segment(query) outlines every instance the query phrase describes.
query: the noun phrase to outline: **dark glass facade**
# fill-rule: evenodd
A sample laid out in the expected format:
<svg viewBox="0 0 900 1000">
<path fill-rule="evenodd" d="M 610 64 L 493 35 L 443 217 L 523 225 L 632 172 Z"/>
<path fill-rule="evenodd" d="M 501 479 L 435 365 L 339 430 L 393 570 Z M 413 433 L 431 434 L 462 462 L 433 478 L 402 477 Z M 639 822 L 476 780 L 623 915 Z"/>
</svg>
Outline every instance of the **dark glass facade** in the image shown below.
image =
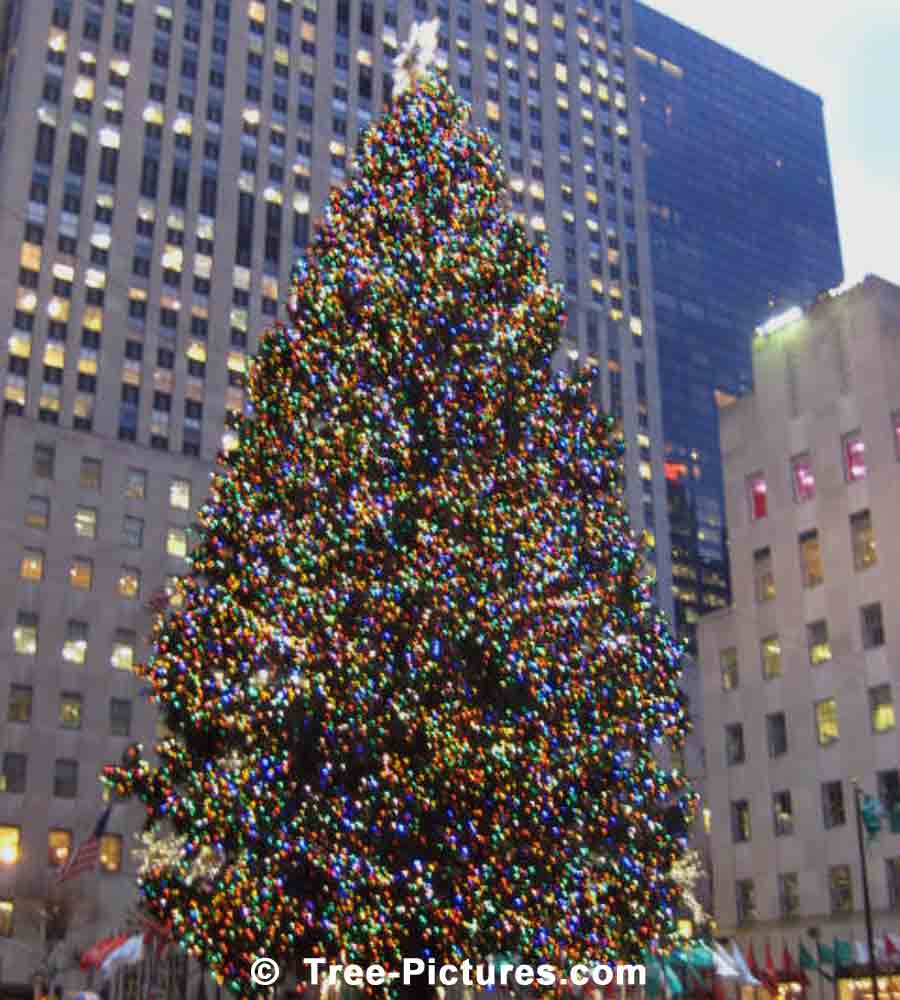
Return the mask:
<svg viewBox="0 0 900 1000">
<path fill-rule="evenodd" d="M 646 6 L 635 4 L 635 35 L 646 175 L 673 556 L 673 586 L 679 630 L 693 644 L 696 615 L 728 603 L 727 564 L 716 392 L 737 395 L 751 388 L 751 332 L 774 310 L 812 301 L 818 292 L 842 282 L 842 265 L 821 98 Z"/>
</svg>

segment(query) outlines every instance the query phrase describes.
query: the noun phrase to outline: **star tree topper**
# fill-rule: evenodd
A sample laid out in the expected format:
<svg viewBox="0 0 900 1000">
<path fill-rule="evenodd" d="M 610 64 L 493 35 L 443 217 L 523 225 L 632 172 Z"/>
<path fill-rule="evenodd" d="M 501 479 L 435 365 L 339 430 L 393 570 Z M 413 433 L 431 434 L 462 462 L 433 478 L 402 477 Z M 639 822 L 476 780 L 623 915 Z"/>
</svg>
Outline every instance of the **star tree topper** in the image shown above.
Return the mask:
<svg viewBox="0 0 900 1000">
<path fill-rule="evenodd" d="M 429 21 L 413 23 L 409 37 L 394 60 L 394 91 L 396 96 L 413 89 L 417 79 L 426 73 L 434 62 L 438 43 L 439 21 L 437 17 Z"/>
</svg>

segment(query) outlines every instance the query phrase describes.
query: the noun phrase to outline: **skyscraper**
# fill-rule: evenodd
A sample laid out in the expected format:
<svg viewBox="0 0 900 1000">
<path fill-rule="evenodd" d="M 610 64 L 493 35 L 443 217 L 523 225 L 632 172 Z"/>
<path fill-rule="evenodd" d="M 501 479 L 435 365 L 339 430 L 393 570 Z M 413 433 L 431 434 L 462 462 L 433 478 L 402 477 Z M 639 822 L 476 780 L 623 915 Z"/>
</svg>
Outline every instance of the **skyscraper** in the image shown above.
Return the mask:
<svg viewBox="0 0 900 1000">
<path fill-rule="evenodd" d="M 818 291 L 838 285 L 843 276 L 821 98 L 642 4 L 635 5 L 635 32 L 642 130 L 645 153 L 651 249 L 673 555 L 673 588 L 680 631 L 693 642 L 697 615 L 725 604 L 728 598 L 721 467 L 715 392 L 737 395 L 751 388 L 751 332 L 773 308 L 810 302 Z"/>
<path fill-rule="evenodd" d="M 345 179 L 360 130 L 379 114 L 390 88 L 392 60 L 414 19 L 440 18 L 439 60 L 507 156 L 511 206 L 536 237 L 549 237 L 553 272 L 566 285 L 570 319 L 559 363 L 592 357 L 599 370 L 596 395 L 620 420 L 629 443 L 627 491 L 635 525 L 656 533 L 661 600 L 669 601 L 668 541 L 643 177 L 640 156 L 630 5 L 596 0 L 461 0 L 402 3 L 392 0 L 160 0 L 152 4 L 121 0 L 11 0 L 4 5 L 0 230 L 0 298 L 10 333 L 0 349 L 5 374 L 0 456 L 0 738 L 4 774 L 0 802 L 0 934 L 16 939 L 4 952 L 4 978 L 26 980 L 41 962 L 52 871 L 93 827 L 103 807 L 95 773 L 134 740 L 152 743 L 158 724 L 130 669 L 145 654 L 151 607 L 164 605 L 170 580 L 186 570 L 191 513 L 203 498 L 216 451 L 232 444 L 225 416 L 242 411 L 245 370 L 259 333 L 279 312 L 293 261 L 303 252 L 329 188 Z M 79 876 L 77 932 L 82 943 L 114 923 L 131 898 L 131 836 L 141 810 L 115 805 L 100 850 L 101 872 Z"/>
</svg>

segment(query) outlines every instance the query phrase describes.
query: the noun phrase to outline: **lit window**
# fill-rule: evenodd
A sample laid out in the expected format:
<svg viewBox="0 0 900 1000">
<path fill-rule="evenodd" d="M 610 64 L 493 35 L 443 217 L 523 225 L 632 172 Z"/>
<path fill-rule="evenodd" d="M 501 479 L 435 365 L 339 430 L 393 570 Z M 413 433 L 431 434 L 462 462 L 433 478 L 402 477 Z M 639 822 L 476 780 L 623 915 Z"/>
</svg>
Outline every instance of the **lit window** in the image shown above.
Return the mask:
<svg viewBox="0 0 900 1000">
<path fill-rule="evenodd" d="M 88 643 L 88 623 L 79 621 L 71 620 L 67 622 L 66 635 L 62 650 L 62 657 L 68 662 L 81 665 L 85 663 Z"/>
<path fill-rule="evenodd" d="M 873 730 L 879 734 L 893 729 L 895 725 L 895 718 L 890 685 L 882 684 L 869 689 L 872 724 Z"/>
<path fill-rule="evenodd" d="M 190 509 L 191 501 L 191 485 L 189 480 L 177 478 L 171 481 L 170 486 L 170 507 L 173 509 L 186 511 Z"/>
<path fill-rule="evenodd" d="M 0 899 L 0 937 L 4 937 L 9 938 L 13 936 L 14 928 L 14 902 L 10 899 Z"/>
<path fill-rule="evenodd" d="M 781 644 L 778 635 L 772 635 L 761 640 L 761 650 L 762 670 L 764 678 L 770 679 L 782 676 Z"/>
<path fill-rule="evenodd" d="M 835 914 L 847 914 L 852 912 L 853 908 L 852 879 L 849 865 L 838 865 L 829 867 L 828 874 L 831 912 Z"/>
<path fill-rule="evenodd" d="M 733 841 L 736 843 L 745 843 L 751 841 L 751 818 L 749 802 L 746 800 L 739 800 L 731 803 L 731 813 Z"/>
<path fill-rule="evenodd" d="M 70 584 L 73 588 L 83 590 L 90 590 L 92 585 L 93 569 L 93 564 L 92 560 L 80 557 L 76 557 L 72 561 L 69 573 Z"/>
<path fill-rule="evenodd" d="M 804 455 L 792 459 L 792 477 L 795 502 L 802 503 L 815 499 L 815 478 L 813 473 L 811 460 L 809 455 Z"/>
<path fill-rule="evenodd" d="M 30 685 L 12 684 L 9 691 L 7 717 L 9 723 L 27 724 L 31 722 L 33 703 L 33 689 Z"/>
<path fill-rule="evenodd" d="M 788 873 L 778 875 L 779 916 L 783 919 L 789 919 L 799 915 L 800 907 L 799 876 L 795 873 Z"/>
<path fill-rule="evenodd" d="M 738 666 L 738 653 L 736 647 L 731 647 L 720 651 L 720 666 L 722 682 L 722 689 L 726 691 L 735 690 L 738 686 L 739 681 Z"/>
<path fill-rule="evenodd" d="M 105 834 L 100 838 L 99 866 L 104 871 L 113 873 L 121 871 L 122 861 L 122 836 L 115 834 Z"/>
<path fill-rule="evenodd" d="M 758 473 L 748 478 L 748 494 L 751 520 L 759 520 L 767 517 L 767 485 L 763 473 Z"/>
<path fill-rule="evenodd" d="M 19 859 L 21 836 L 20 827 L 8 825 L 0 825 L 0 865 L 11 865 L 16 863 Z"/>
<path fill-rule="evenodd" d="M 843 443 L 844 469 L 846 481 L 851 483 L 865 479 L 867 472 L 865 453 L 865 444 L 859 431 L 844 436 Z"/>
<path fill-rule="evenodd" d="M 26 507 L 25 523 L 28 527 L 39 530 L 46 530 L 49 524 L 50 502 L 48 498 L 40 496 L 31 496 Z"/>
<path fill-rule="evenodd" d="M 742 926 L 749 924 L 756 920 L 757 915 L 755 891 L 753 879 L 743 879 L 736 882 L 736 900 L 737 922 Z"/>
<path fill-rule="evenodd" d="M 818 533 L 815 529 L 801 534 L 798 539 L 798 545 L 803 586 L 808 589 L 820 585 L 824 579 L 824 574 L 820 543 Z"/>
<path fill-rule="evenodd" d="M 175 609 L 180 608 L 183 603 L 183 596 L 178 584 L 180 578 L 175 575 L 168 575 L 166 578 L 165 591 L 170 606 Z"/>
<path fill-rule="evenodd" d="M 85 457 L 81 459 L 80 476 L 80 484 L 82 488 L 87 489 L 100 490 L 102 483 L 102 462 L 98 459 Z"/>
<path fill-rule="evenodd" d="M 147 474 L 145 470 L 136 468 L 129 468 L 126 475 L 125 492 L 126 497 L 133 499 L 144 500 L 146 496 L 146 492 Z"/>
<path fill-rule="evenodd" d="M 839 740 L 838 712 L 836 698 L 827 698 L 816 703 L 815 710 L 816 729 L 818 742 L 822 746 L 827 746 Z"/>
<path fill-rule="evenodd" d="M 816 666 L 828 662 L 833 658 L 829 639 L 827 621 L 819 620 L 806 625 L 808 653 L 811 665 Z"/>
<path fill-rule="evenodd" d="M 187 533 L 185 529 L 178 527 L 169 527 L 167 534 L 166 550 L 169 555 L 183 559 L 187 557 L 188 549 Z"/>
<path fill-rule="evenodd" d="M 137 599 L 140 594 L 141 574 L 137 568 L 127 566 L 123 566 L 118 581 L 118 591 L 120 596 L 127 599 Z"/>
<path fill-rule="evenodd" d="M 36 614 L 28 612 L 19 612 L 16 621 L 13 632 L 15 650 L 17 654 L 33 656 L 37 654 L 38 640 L 38 628 L 39 620 Z"/>
<path fill-rule="evenodd" d="M 78 506 L 76 510 L 74 522 L 76 536 L 92 540 L 96 538 L 97 524 L 97 512 L 95 508 L 84 507 Z"/>
<path fill-rule="evenodd" d="M 855 571 L 862 571 L 877 564 L 877 556 L 871 516 L 869 510 L 854 513 L 850 517 L 850 529 Z"/>
<path fill-rule="evenodd" d="M 63 693 L 60 697 L 58 719 L 60 727 L 68 729 L 81 729 L 82 705 L 82 699 L 80 694 L 74 693 Z"/>
<path fill-rule="evenodd" d="M 51 829 L 48 833 L 48 863 L 51 867 L 58 868 L 66 864 L 70 856 L 72 847 L 72 836 L 70 831 L 58 829 Z"/>
<path fill-rule="evenodd" d="M 110 663 L 115 669 L 132 671 L 135 664 L 135 650 L 136 638 L 135 633 L 129 630 L 117 630 L 114 638 Z"/>
<path fill-rule="evenodd" d="M 771 551 L 768 547 L 754 551 L 753 562 L 755 598 L 758 603 L 764 603 L 771 600 L 776 596 Z"/>
<path fill-rule="evenodd" d="M 24 580 L 35 582 L 39 581 L 43 578 L 44 553 L 42 550 L 34 549 L 25 549 L 20 567 L 20 578 Z"/>
<path fill-rule="evenodd" d="M 790 790 L 786 790 L 773 793 L 773 809 L 775 837 L 791 836 L 794 831 L 792 802 Z"/>
</svg>

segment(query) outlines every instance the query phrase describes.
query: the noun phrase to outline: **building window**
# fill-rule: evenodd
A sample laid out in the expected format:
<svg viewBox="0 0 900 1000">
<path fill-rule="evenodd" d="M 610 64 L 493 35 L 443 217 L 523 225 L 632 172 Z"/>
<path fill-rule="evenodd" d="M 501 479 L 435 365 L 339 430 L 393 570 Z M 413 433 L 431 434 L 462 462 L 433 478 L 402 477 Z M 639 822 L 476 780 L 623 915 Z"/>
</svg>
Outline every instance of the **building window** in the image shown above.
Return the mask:
<svg viewBox="0 0 900 1000">
<path fill-rule="evenodd" d="M 37 582 L 41 581 L 43 577 L 44 557 L 44 551 L 37 549 L 25 548 L 20 566 L 20 579 L 31 582 Z"/>
<path fill-rule="evenodd" d="M 130 700 L 113 698 L 110 702 L 110 735 L 120 737 L 129 737 L 131 732 L 132 704 Z"/>
<path fill-rule="evenodd" d="M 139 500 L 144 500 L 146 496 L 147 474 L 145 470 L 136 468 L 129 468 L 126 475 L 125 492 L 126 497 Z"/>
<path fill-rule="evenodd" d="M 100 490 L 102 483 L 102 464 L 101 460 L 95 458 L 85 457 L 81 459 L 80 474 L 80 486 L 85 489 Z"/>
<path fill-rule="evenodd" d="M 738 653 L 736 647 L 730 647 L 720 651 L 720 665 L 722 684 L 722 690 L 729 691 L 736 689 L 739 683 L 738 662 Z"/>
<path fill-rule="evenodd" d="M 100 838 L 99 863 L 101 870 L 112 873 L 121 872 L 122 862 L 122 836 L 115 834 L 105 834 Z"/>
<path fill-rule="evenodd" d="M 760 646 L 763 677 L 768 680 L 782 676 L 781 645 L 778 635 L 771 635 L 762 639 Z"/>
<path fill-rule="evenodd" d="M 865 453 L 865 444 L 859 431 L 843 436 L 843 457 L 846 482 L 851 483 L 865 479 L 867 472 Z"/>
<path fill-rule="evenodd" d="M 773 599 L 776 595 L 771 552 L 770 548 L 767 547 L 754 551 L 753 558 L 754 586 L 756 603 L 764 603 Z"/>
<path fill-rule="evenodd" d="M 773 798 L 773 812 L 775 837 L 791 836 L 794 832 L 791 794 L 788 789 L 774 793 Z"/>
<path fill-rule="evenodd" d="M 60 868 L 66 864 L 71 854 L 72 844 L 72 835 L 70 831 L 59 829 L 51 829 L 48 833 L 48 863 L 50 867 Z"/>
<path fill-rule="evenodd" d="M 88 633 L 89 627 L 87 623 L 81 621 L 69 620 L 66 627 L 66 636 L 63 643 L 62 658 L 68 662 L 81 665 L 85 663 L 88 643 Z"/>
<path fill-rule="evenodd" d="M 876 564 L 877 558 L 873 528 L 870 512 L 866 510 L 855 513 L 850 516 L 850 529 L 855 571 L 862 571 Z"/>
<path fill-rule="evenodd" d="M 191 484 L 189 480 L 177 478 L 171 481 L 169 497 L 170 501 L 170 508 L 177 510 L 189 511 L 191 504 Z"/>
<path fill-rule="evenodd" d="M 76 510 L 74 521 L 75 532 L 78 537 L 95 540 L 97 531 L 97 510 L 94 508 L 78 506 Z"/>
<path fill-rule="evenodd" d="M 8 752 L 3 755 L 3 762 L 2 785 L 0 791 L 10 794 L 24 794 L 26 790 L 27 774 L 27 755 L 20 753 Z"/>
<path fill-rule="evenodd" d="M 19 612 L 17 615 L 16 624 L 13 631 L 14 647 L 17 654 L 33 656 L 37 654 L 39 617 L 35 614 L 30 612 Z"/>
<path fill-rule="evenodd" d="M 860 607 L 860 613 L 862 644 L 864 649 L 872 649 L 882 646 L 885 641 L 881 603 L 877 602 Z"/>
<path fill-rule="evenodd" d="M 0 825 L 0 865 L 11 865 L 16 863 L 19 859 L 21 839 L 21 832 L 19 827 L 8 825 Z"/>
<path fill-rule="evenodd" d="M 111 665 L 117 669 L 130 671 L 134 669 L 135 661 L 136 635 L 132 630 L 118 629 L 115 634 L 111 657 Z"/>
<path fill-rule="evenodd" d="M 754 883 L 752 879 L 743 879 L 736 882 L 736 905 L 737 921 L 739 925 L 747 925 L 756 920 L 756 903 Z"/>
<path fill-rule="evenodd" d="M 26 507 L 25 522 L 27 527 L 37 530 L 45 530 L 49 527 L 50 506 L 50 502 L 48 498 L 41 496 L 30 496 Z"/>
<path fill-rule="evenodd" d="M 167 534 L 166 552 L 171 556 L 183 559 L 187 557 L 188 550 L 187 533 L 184 528 L 169 526 Z"/>
<path fill-rule="evenodd" d="M 736 766 L 744 763 L 745 758 L 743 734 L 743 728 L 741 723 L 726 724 L 725 732 L 726 762 L 728 766 Z"/>
<path fill-rule="evenodd" d="M 817 739 L 820 746 L 827 746 L 839 740 L 838 710 L 835 698 L 826 698 L 815 703 L 815 714 Z"/>
<path fill-rule="evenodd" d="M 13 723 L 27 724 L 31 722 L 33 703 L 33 689 L 30 685 L 12 684 L 9 691 L 7 716 L 8 722 Z"/>
<path fill-rule="evenodd" d="M 125 515 L 123 522 L 123 544 L 129 547 L 136 548 L 140 548 L 143 543 L 144 519 L 128 515 Z"/>
<path fill-rule="evenodd" d="M 73 588 L 81 590 L 90 590 L 92 586 L 93 568 L 93 564 L 92 560 L 80 557 L 74 557 L 69 572 L 70 583 Z"/>
<path fill-rule="evenodd" d="M 788 741 L 785 712 L 776 712 L 766 716 L 768 750 L 770 758 L 776 758 L 787 753 L 788 747 Z"/>
<path fill-rule="evenodd" d="M 761 472 L 748 477 L 747 484 L 750 519 L 756 521 L 767 517 L 767 486 L 765 478 Z"/>
<path fill-rule="evenodd" d="M 733 841 L 736 843 L 750 842 L 751 837 L 750 806 L 748 800 L 739 800 L 731 802 L 731 817 Z"/>
<path fill-rule="evenodd" d="M 849 865 L 829 866 L 828 872 L 829 892 L 831 910 L 832 914 L 847 914 L 852 912 L 853 908 L 852 887 L 851 874 Z"/>
<path fill-rule="evenodd" d="M 39 443 L 34 445 L 32 470 L 34 478 L 47 479 L 54 479 L 55 455 L 55 447 L 52 445 Z"/>
<path fill-rule="evenodd" d="M 895 720 L 891 689 L 890 684 L 882 684 L 869 688 L 869 695 L 873 731 L 881 733 L 892 730 L 895 725 Z"/>
<path fill-rule="evenodd" d="M 814 529 L 803 533 L 799 536 L 798 541 L 802 580 L 804 588 L 813 588 L 821 584 L 824 579 L 824 573 L 818 532 Z"/>
<path fill-rule="evenodd" d="M 886 859 L 887 882 L 889 903 L 890 908 L 895 910 L 900 908 L 900 857 L 895 857 Z"/>
<path fill-rule="evenodd" d="M 80 694 L 74 693 L 63 693 L 60 697 L 58 721 L 61 728 L 72 729 L 80 729 L 82 718 L 82 699 Z"/>
<path fill-rule="evenodd" d="M 55 763 L 53 791 L 54 796 L 60 798 L 76 798 L 78 791 L 78 762 L 70 759 L 57 759 Z"/>
<path fill-rule="evenodd" d="M 822 793 L 823 823 L 825 830 L 845 825 L 846 821 L 846 815 L 842 781 L 830 781 L 822 784 L 821 789 Z"/>
<path fill-rule="evenodd" d="M 793 918 L 799 914 L 800 907 L 799 892 L 799 879 L 797 873 L 787 873 L 778 875 L 779 910 L 779 914 L 782 919 Z"/>
<path fill-rule="evenodd" d="M 806 628 L 808 652 L 811 665 L 816 666 L 832 660 L 832 653 L 829 638 L 827 621 L 823 619 L 807 624 Z"/>
<path fill-rule="evenodd" d="M 791 463 L 794 498 L 797 503 L 804 503 L 815 499 L 815 478 L 813 473 L 811 460 L 809 455 L 802 455 L 792 459 Z"/>
<path fill-rule="evenodd" d="M 141 575 L 140 570 L 134 567 L 127 566 L 123 566 L 120 572 L 118 583 L 118 592 L 121 597 L 131 600 L 136 600 L 140 597 Z"/>
</svg>

